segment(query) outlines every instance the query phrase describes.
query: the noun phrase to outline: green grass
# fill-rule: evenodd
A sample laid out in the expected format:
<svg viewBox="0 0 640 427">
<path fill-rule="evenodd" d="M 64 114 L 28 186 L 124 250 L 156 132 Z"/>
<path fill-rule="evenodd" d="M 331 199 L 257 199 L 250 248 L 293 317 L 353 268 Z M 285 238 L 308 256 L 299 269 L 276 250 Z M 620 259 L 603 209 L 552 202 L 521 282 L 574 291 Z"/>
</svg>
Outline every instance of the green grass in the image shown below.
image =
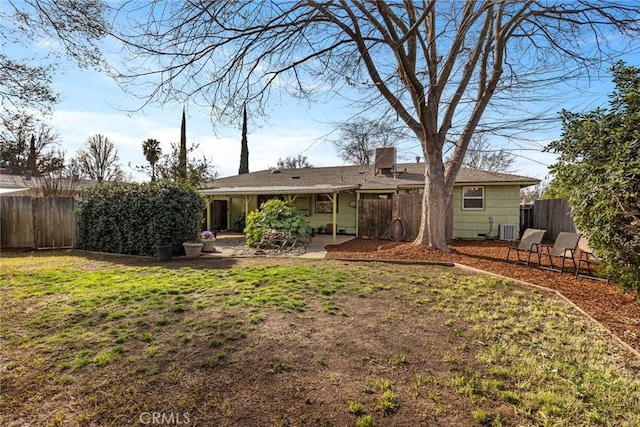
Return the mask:
<svg viewBox="0 0 640 427">
<path fill-rule="evenodd" d="M 362 386 L 371 393 L 345 396 L 338 412 L 348 412 L 357 425 L 373 425 L 372 412 L 382 417 L 401 417 L 415 405 L 438 416 L 455 410 L 455 401 L 467 402 L 467 420 L 482 425 L 500 425 L 501 415 L 496 409 L 507 406 L 521 425 L 640 425 L 640 379 L 621 362 L 622 354 L 606 340 L 606 334 L 562 302 L 540 292 L 518 287 L 498 279 L 449 273 L 445 268 L 432 269 L 366 264 L 307 262 L 234 267 L 226 269 L 135 267 L 77 257 L 41 254 L 34 256 L 3 257 L 0 275 L 0 337 L 4 342 L 0 355 L 7 361 L 7 378 L 19 384 L 24 395 L 1 396 L 0 411 L 36 411 L 37 402 L 87 383 L 97 372 L 156 385 L 165 383 L 191 384 L 200 368 L 208 379 L 202 390 L 216 389 L 209 383 L 222 366 L 227 373 L 258 351 L 244 342 L 261 339 L 259 331 L 274 317 L 286 315 L 293 331 L 300 319 L 332 318 L 338 325 L 362 324 L 361 333 L 408 333 L 421 322 L 436 324 L 443 332 L 437 340 L 443 351 L 429 361 L 440 370 L 424 371 L 424 348 L 393 347 L 369 369 L 380 369 L 389 378 L 361 378 Z M 340 377 L 325 354 L 311 356 L 306 366 L 265 355 L 263 365 L 253 368 L 252 379 L 264 374 L 266 383 L 309 371 L 336 383 L 330 394 L 340 395 Z M 106 402 L 88 400 L 77 412 L 79 419 L 104 421 L 110 414 L 99 405 L 108 404 L 133 415 L 141 403 L 131 400 L 111 403 L 112 396 L 126 396 L 135 383 L 111 384 Z M 377 304 L 377 296 L 386 297 L 381 318 L 360 319 L 352 312 L 357 305 Z M 202 403 L 187 392 L 170 400 L 174 408 L 195 413 Z M 385 330 L 388 321 L 397 321 L 395 329 Z M 354 347 L 360 336 L 352 335 Z"/>
</svg>

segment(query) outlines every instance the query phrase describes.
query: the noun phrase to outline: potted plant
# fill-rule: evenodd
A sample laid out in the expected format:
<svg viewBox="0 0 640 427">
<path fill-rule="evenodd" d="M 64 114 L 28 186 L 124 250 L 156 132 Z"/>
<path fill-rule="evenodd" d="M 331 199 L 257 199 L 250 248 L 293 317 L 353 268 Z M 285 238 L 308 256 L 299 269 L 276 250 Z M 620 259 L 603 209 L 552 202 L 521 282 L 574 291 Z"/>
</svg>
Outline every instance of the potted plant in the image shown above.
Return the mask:
<svg viewBox="0 0 640 427">
<path fill-rule="evenodd" d="M 217 236 L 216 232 L 207 230 L 202 232 L 201 233 L 201 241 L 204 245 L 202 249 L 203 252 L 217 252 L 214 246 Z"/>
<path fill-rule="evenodd" d="M 202 249 L 204 245 L 200 240 L 201 239 L 197 239 L 192 241 L 182 243 L 185 251 L 186 258 L 196 258 L 200 256 Z"/>
<path fill-rule="evenodd" d="M 172 246 L 171 242 L 166 239 L 163 239 L 161 243 L 156 247 L 157 249 L 157 257 L 158 261 L 165 262 L 171 260 Z"/>
</svg>

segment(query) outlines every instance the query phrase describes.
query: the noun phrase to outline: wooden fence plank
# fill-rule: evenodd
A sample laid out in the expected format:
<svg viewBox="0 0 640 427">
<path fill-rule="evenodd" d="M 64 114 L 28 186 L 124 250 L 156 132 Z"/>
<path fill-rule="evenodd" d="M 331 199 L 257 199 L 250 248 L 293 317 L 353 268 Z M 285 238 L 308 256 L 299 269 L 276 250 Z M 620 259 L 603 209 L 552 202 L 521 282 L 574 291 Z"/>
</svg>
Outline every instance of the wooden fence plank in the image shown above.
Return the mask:
<svg viewBox="0 0 640 427">
<path fill-rule="evenodd" d="M 571 213 L 571 209 L 566 199 L 553 199 L 549 200 L 537 200 L 534 202 L 533 215 L 533 227 L 547 230 L 545 238 L 551 240 L 555 240 L 557 236 L 560 232 L 575 232 L 576 228 Z"/>
<path fill-rule="evenodd" d="M 32 201 L 31 197 L 23 196 L 5 196 L 0 198 L 0 220 L 1 224 L 0 229 L 1 237 L 0 242 L 0 246 L 5 247 L 19 248 L 34 247 L 32 211 Z"/>
<path fill-rule="evenodd" d="M 27 247 L 34 248 L 53 248 L 74 246 L 76 242 L 76 230 L 75 199 L 71 197 L 39 197 L 35 198 L 24 196 L 8 196 L 0 198 L 1 216 L 1 238 L 0 243 L 1 247 L 23 248 Z"/>
<path fill-rule="evenodd" d="M 36 247 L 40 248 L 55 247 L 70 247 L 74 246 L 76 239 L 76 217 L 74 212 L 75 204 L 75 199 L 71 197 L 42 197 L 34 199 L 35 237 Z"/>
</svg>

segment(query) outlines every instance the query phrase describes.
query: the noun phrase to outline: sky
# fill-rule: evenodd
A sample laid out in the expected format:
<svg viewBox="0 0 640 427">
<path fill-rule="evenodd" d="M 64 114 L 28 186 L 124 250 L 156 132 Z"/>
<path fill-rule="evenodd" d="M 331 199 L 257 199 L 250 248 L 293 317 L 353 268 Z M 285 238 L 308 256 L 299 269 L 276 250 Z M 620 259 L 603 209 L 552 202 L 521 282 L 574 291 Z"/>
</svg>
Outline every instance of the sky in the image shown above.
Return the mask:
<svg viewBox="0 0 640 427">
<path fill-rule="evenodd" d="M 241 134 L 240 127 L 213 127 L 207 110 L 195 105 L 173 103 L 162 106 L 146 106 L 143 111 L 129 112 L 141 106 L 141 101 L 128 95 L 107 76 L 91 69 L 80 69 L 73 63 L 62 60 L 53 81 L 53 89 L 61 94 L 62 101 L 54 106 L 54 112 L 47 122 L 60 137 L 61 145 L 70 158 L 92 135 L 101 134 L 107 137 L 117 148 L 124 171 L 137 181 L 146 181 L 149 177 L 136 171 L 135 166 L 147 165 L 142 150 L 142 142 L 150 137 L 159 140 L 164 153 L 170 151 L 170 143 L 179 143 L 182 108 L 186 108 L 188 144 L 197 143 L 199 147 L 195 154 L 210 159 L 220 177 L 238 174 Z M 339 100 L 309 105 L 285 96 L 270 111 L 269 117 L 261 127 L 250 127 L 248 133 L 249 155 L 249 171 L 257 171 L 276 166 L 279 157 L 304 155 L 313 166 L 337 166 L 345 164 L 330 141 L 339 136 L 334 123 L 346 120 L 353 115 Z M 560 120 L 552 130 L 527 135 L 527 139 L 532 140 L 524 145 L 509 145 L 516 158 L 512 173 L 545 180 L 548 174 L 548 166 L 554 162 L 555 155 L 541 152 L 542 147 L 560 135 Z M 604 106 L 612 87 L 609 74 L 604 74 L 584 87 L 579 104 L 585 109 L 592 109 L 599 105 Z M 8 54 L 14 57 L 35 58 L 46 55 L 51 49 L 50 40 L 35 40 L 26 46 L 8 46 Z M 424 157 L 418 144 L 408 143 L 398 149 L 399 162 L 415 161 L 416 156 Z M 568 92 L 566 101 L 569 108 L 576 105 L 576 95 Z M 629 65 L 640 65 L 634 58 L 626 58 Z M 489 136 L 489 142 L 504 146 L 504 141 L 493 141 Z"/>
</svg>

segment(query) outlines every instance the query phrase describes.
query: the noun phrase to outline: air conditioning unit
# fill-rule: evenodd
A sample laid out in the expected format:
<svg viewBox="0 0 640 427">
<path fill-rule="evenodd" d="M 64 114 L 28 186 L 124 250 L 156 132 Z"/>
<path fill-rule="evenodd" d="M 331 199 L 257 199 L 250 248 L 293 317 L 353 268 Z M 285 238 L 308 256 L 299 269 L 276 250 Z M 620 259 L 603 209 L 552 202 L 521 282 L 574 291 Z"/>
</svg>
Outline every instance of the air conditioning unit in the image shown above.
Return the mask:
<svg viewBox="0 0 640 427">
<path fill-rule="evenodd" d="M 516 224 L 499 224 L 499 240 L 517 240 L 519 237 L 519 226 Z"/>
</svg>

